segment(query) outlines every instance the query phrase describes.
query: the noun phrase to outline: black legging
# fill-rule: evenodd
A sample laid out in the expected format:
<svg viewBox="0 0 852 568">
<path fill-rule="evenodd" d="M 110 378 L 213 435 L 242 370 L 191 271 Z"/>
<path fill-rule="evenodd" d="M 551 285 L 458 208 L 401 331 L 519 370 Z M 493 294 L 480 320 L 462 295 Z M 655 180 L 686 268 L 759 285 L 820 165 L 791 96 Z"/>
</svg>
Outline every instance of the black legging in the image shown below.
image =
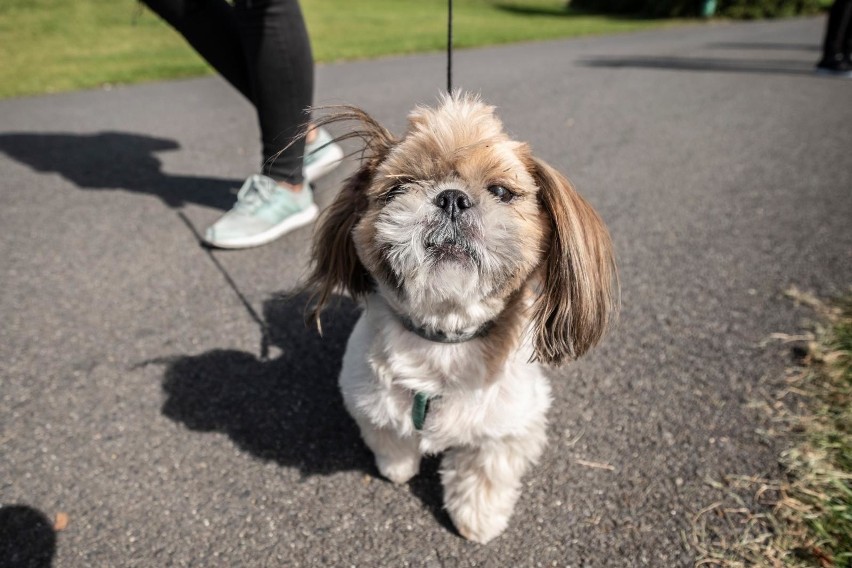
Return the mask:
<svg viewBox="0 0 852 568">
<path fill-rule="evenodd" d="M 259 120 L 263 147 L 263 174 L 297 185 L 302 182 L 302 158 L 305 143 L 300 139 L 273 160 L 276 155 L 298 132 L 299 128 L 307 119 L 305 109 L 311 105 L 313 92 L 313 62 L 308 35 L 298 2 L 294 0 L 235 0 L 233 6 L 224 0 L 142 0 L 152 9 L 184 36 L 193 48 L 229 82 L 252 102 L 256 108 Z"/>
<path fill-rule="evenodd" d="M 826 65 L 843 61 L 850 64 L 850 49 L 852 49 L 852 0 L 835 0 L 830 10 L 823 45 L 823 57 L 820 63 Z"/>
</svg>

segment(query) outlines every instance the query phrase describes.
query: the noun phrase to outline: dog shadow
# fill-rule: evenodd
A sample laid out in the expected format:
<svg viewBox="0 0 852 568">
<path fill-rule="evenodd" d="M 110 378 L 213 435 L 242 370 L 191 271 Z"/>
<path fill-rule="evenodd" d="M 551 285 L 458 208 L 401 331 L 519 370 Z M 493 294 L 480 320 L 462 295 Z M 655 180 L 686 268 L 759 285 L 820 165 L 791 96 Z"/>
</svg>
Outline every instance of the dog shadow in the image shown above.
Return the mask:
<svg viewBox="0 0 852 568">
<path fill-rule="evenodd" d="M 298 469 L 303 477 L 355 470 L 379 477 L 372 454 L 362 441 L 357 425 L 346 410 L 337 383 L 347 340 L 361 312 L 352 300 L 342 297 L 322 315 L 322 337 L 305 319 L 306 294 L 292 296 L 277 295 L 264 302 L 263 313 L 268 343 L 281 351 L 271 359 L 262 359 L 253 354 L 235 350 L 214 350 L 198 355 L 167 359 L 163 385 L 166 396 L 162 409 L 164 415 L 194 431 L 225 433 L 242 450 L 259 459 L 272 461 L 282 466 Z M 439 460 L 434 457 L 425 459 L 420 474 L 409 483 L 409 489 L 442 525 L 453 527 L 449 517 L 442 507 L 442 490 L 437 472 Z"/>
<path fill-rule="evenodd" d="M 94 190 L 123 190 L 155 195 L 170 207 L 177 208 L 187 203 L 193 203 L 224 210 L 233 206 L 234 196 L 232 190 L 241 184 L 238 180 L 168 174 L 162 171 L 162 164 L 154 153 L 179 149 L 180 145 L 173 140 L 129 133 L 108 131 L 91 134 L 59 133 L 0 133 L 0 152 L 38 172 L 56 173 L 81 189 Z"/>
</svg>

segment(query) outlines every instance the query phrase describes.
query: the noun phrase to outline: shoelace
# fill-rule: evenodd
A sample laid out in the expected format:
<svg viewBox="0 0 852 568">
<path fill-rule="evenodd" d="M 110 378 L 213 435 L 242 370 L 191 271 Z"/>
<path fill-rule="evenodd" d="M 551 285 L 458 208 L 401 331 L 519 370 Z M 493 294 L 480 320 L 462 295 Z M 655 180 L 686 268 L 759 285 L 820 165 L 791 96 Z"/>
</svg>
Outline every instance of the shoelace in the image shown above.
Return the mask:
<svg viewBox="0 0 852 568">
<path fill-rule="evenodd" d="M 242 210 L 253 211 L 263 205 L 272 201 L 274 188 L 264 179 L 257 175 L 253 175 L 246 180 L 237 195 L 237 207 Z"/>
</svg>

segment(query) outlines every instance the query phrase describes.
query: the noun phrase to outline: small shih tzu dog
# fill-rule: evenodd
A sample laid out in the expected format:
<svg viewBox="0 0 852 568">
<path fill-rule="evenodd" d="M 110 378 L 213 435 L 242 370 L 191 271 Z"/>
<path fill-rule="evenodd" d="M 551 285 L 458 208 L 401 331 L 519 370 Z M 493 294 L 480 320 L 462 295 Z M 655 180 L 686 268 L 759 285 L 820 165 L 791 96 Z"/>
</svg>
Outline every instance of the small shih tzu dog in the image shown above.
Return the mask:
<svg viewBox="0 0 852 568">
<path fill-rule="evenodd" d="M 418 107 L 410 114 L 407 133 L 399 140 L 360 109 L 345 107 L 317 122 L 321 124 L 355 119 L 362 126 L 340 138 L 359 137 L 366 143 L 359 171 L 349 178 L 318 226 L 308 287 L 314 289 L 316 319 L 335 291 L 344 291 L 363 302 L 364 309 L 348 341 L 339 382 L 346 407 L 356 422 L 381 474 L 396 484 L 405 483 L 418 472 L 421 455 L 444 452 L 440 474 L 444 492 L 444 504 L 461 536 L 486 544 L 505 529 L 519 495 L 523 473 L 540 457 L 546 442 L 546 415 L 551 401 L 550 386 L 540 364 L 557 365 L 582 355 L 599 341 L 616 309 L 616 274 L 610 238 L 601 218 L 560 173 L 532 155 L 527 144 L 509 139 L 492 108 L 474 96 L 458 93 L 443 98 L 437 108 Z"/>
</svg>

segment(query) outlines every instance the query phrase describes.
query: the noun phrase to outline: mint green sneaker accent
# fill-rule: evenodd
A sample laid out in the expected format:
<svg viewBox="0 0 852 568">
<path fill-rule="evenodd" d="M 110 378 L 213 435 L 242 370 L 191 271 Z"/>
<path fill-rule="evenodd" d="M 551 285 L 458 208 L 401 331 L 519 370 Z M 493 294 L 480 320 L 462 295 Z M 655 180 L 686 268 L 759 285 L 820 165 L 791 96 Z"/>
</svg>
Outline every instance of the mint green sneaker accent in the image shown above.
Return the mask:
<svg viewBox="0 0 852 568">
<path fill-rule="evenodd" d="M 325 175 L 338 166 L 345 155 L 341 146 L 333 142 L 331 135 L 324 129 L 318 127 L 316 137 L 314 141 L 305 145 L 305 150 L 303 171 L 303 175 L 306 182 L 314 181 Z"/>
<path fill-rule="evenodd" d="M 272 241 L 292 230 L 310 223 L 317 217 L 318 209 L 313 200 L 312 190 L 307 182 L 299 193 L 281 187 L 271 178 L 261 175 L 253 175 L 246 180 L 237 195 L 237 201 L 234 207 L 207 229 L 204 236 L 205 242 L 215 247 L 236 249 L 258 246 Z"/>
</svg>

